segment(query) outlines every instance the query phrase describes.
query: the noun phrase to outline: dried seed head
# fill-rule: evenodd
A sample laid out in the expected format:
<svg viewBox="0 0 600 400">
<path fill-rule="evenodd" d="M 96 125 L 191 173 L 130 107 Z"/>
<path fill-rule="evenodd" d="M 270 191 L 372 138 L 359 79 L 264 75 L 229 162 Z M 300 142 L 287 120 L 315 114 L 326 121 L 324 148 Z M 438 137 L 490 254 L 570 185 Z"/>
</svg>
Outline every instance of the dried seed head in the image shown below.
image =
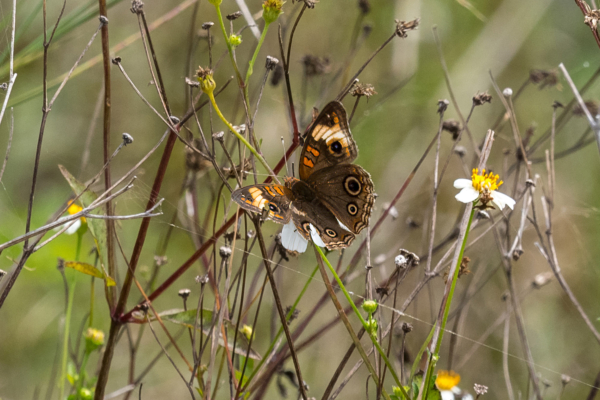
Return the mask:
<svg viewBox="0 0 600 400">
<path fill-rule="evenodd" d="M 557 101 L 554 101 L 552 106 L 554 109 L 563 108 L 564 108 L 564 106 L 561 102 Z"/>
<path fill-rule="evenodd" d="M 168 263 L 168 259 L 167 256 L 163 256 L 155 255 L 154 257 L 154 261 L 156 266 L 159 267 L 166 265 Z"/>
<path fill-rule="evenodd" d="M 139 14 L 143 13 L 143 9 L 144 3 L 140 0 L 133 0 L 131 4 L 131 6 L 130 11 L 135 14 Z"/>
<path fill-rule="evenodd" d="M 244 124 L 239 125 L 233 126 L 233 127 L 239 134 L 244 135 L 246 131 L 246 125 Z"/>
<path fill-rule="evenodd" d="M 526 187 L 535 187 L 535 181 L 531 179 L 527 179 L 525 183 L 526 183 Z"/>
<path fill-rule="evenodd" d="M 539 84 L 539 88 L 542 89 L 548 86 L 556 86 L 559 82 L 559 78 L 557 69 L 549 70 L 534 69 L 530 71 L 529 80 L 533 83 L 537 85 Z"/>
<path fill-rule="evenodd" d="M 394 258 L 396 267 L 402 269 L 419 266 L 420 258 L 416 254 L 404 249 L 400 249 L 400 254 Z"/>
<path fill-rule="evenodd" d="M 200 83 L 197 81 L 193 81 L 187 77 L 186 76 L 185 81 L 188 86 L 196 88 L 200 86 Z"/>
<path fill-rule="evenodd" d="M 464 256 L 461 262 L 461 264 L 459 269 L 458 278 L 459 278 L 464 275 L 469 274 L 472 272 L 468 269 L 468 265 L 471 260 L 469 259 L 471 258 Z"/>
<path fill-rule="evenodd" d="M 445 112 L 449 104 L 449 101 L 446 99 L 439 99 L 437 103 L 438 108 L 437 109 L 437 113 L 441 114 Z"/>
<path fill-rule="evenodd" d="M 212 137 L 216 140 L 220 142 L 223 142 L 224 138 L 224 131 L 221 131 L 213 133 Z"/>
<path fill-rule="evenodd" d="M 213 22 L 206 22 L 202 24 L 202 29 L 205 30 L 209 30 L 214 24 Z"/>
<path fill-rule="evenodd" d="M 65 260 L 62 258 L 57 258 L 57 267 L 58 271 L 64 271 L 65 267 Z"/>
<path fill-rule="evenodd" d="M 388 295 L 389 293 L 389 288 L 387 287 L 377 287 L 376 289 L 376 293 L 381 297 L 379 298 L 383 298 L 383 297 Z"/>
<path fill-rule="evenodd" d="M 395 31 L 396 35 L 402 38 L 406 38 L 407 36 L 407 32 L 412 30 L 416 30 L 418 27 L 420 19 L 416 19 L 408 22 L 404 21 L 395 20 L 396 24 L 396 29 Z"/>
<path fill-rule="evenodd" d="M 117 56 L 115 57 L 110 61 L 115 65 L 117 65 L 121 63 L 122 59 L 120 56 Z"/>
<path fill-rule="evenodd" d="M 377 93 L 374 89 L 374 87 L 370 84 L 355 84 L 351 90 L 350 91 L 351 95 L 355 97 L 359 97 L 363 96 L 367 97 L 367 99 Z"/>
<path fill-rule="evenodd" d="M 202 276 L 196 276 L 195 281 L 200 284 L 203 285 L 207 283 L 208 283 L 209 279 L 208 274 L 206 274 Z"/>
<path fill-rule="evenodd" d="M 303 0 L 308 9 L 314 9 L 315 5 L 320 1 L 318 0 Z"/>
<path fill-rule="evenodd" d="M 231 256 L 232 252 L 231 247 L 227 246 L 223 246 L 219 248 L 219 253 L 222 258 L 228 258 Z"/>
<path fill-rule="evenodd" d="M 172 123 L 175 124 L 179 124 L 180 120 L 178 117 L 171 115 L 169 118 Z"/>
<path fill-rule="evenodd" d="M 133 143 L 134 141 L 133 137 L 129 134 L 127 133 L 123 133 L 122 135 L 122 139 L 125 146 L 126 146 Z"/>
<path fill-rule="evenodd" d="M 369 0 L 359 0 L 358 2 L 358 6 L 360 10 L 363 14 L 367 14 L 369 13 L 371 9 L 371 4 L 370 6 Z"/>
<path fill-rule="evenodd" d="M 478 106 L 482 105 L 486 103 L 491 103 L 492 97 L 487 91 L 485 92 L 476 94 L 473 98 L 473 104 L 474 106 Z"/>
<path fill-rule="evenodd" d="M 247 233 L 247 237 L 250 238 L 254 238 L 255 234 L 256 233 L 252 230 L 248 230 Z"/>
<path fill-rule="evenodd" d="M 536 289 L 540 289 L 542 287 L 546 285 L 552 280 L 553 274 L 554 273 L 548 272 L 546 273 L 541 273 L 535 276 L 533 281 L 532 283 L 532 287 Z"/>
<path fill-rule="evenodd" d="M 566 375 L 567 374 L 562 374 L 561 377 L 561 382 L 563 385 L 567 385 L 571 380 L 570 376 Z"/>
<path fill-rule="evenodd" d="M 513 92 L 511 88 L 505 88 L 502 93 L 505 98 L 510 98 L 512 96 Z"/>
<path fill-rule="evenodd" d="M 139 309 L 145 314 L 146 314 L 149 308 L 149 304 L 146 302 L 142 303 L 144 304 L 139 305 Z"/>
<path fill-rule="evenodd" d="M 1 84 L 0 85 L 0 89 L 5 90 L 9 89 L 8 88 L 8 83 L 4 82 Z"/>
<path fill-rule="evenodd" d="M 230 21 L 233 21 L 237 19 L 242 16 L 242 12 L 241 11 L 237 11 L 235 12 L 230 14 L 225 17 Z"/>
<path fill-rule="evenodd" d="M 184 299 L 185 301 L 188 298 L 191 293 L 191 290 L 186 288 L 179 290 L 178 295 Z"/>
<path fill-rule="evenodd" d="M 517 262 L 524 253 L 524 250 L 523 250 L 521 245 L 520 242 L 517 248 L 516 247 L 512 254 L 512 259 Z"/>
<path fill-rule="evenodd" d="M 467 151 L 465 147 L 463 146 L 456 146 L 454 150 L 454 151 L 458 156 L 462 158 L 463 157 L 467 154 Z"/>
<path fill-rule="evenodd" d="M 448 120 L 443 121 L 442 128 L 442 130 L 449 132 L 452 136 L 452 140 L 457 140 L 459 136 L 462 129 L 460 122 L 456 120 L 452 119 L 448 119 Z"/>
<path fill-rule="evenodd" d="M 331 63 L 328 57 L 321 57 L 310 55 L 305 55 L 301 60 L 304 67 L 304 71 L 305 75 L 309 77 L 321 75 L 329 73 L 331 68 Z"/>
<path fill-rule="evenodd" d="M 109 22 L 108 18 L 106 16 L 102 15 L 100 17 L 99 15 L 99 20 L 102 25 L 104 26 L 108 24 Z"/>
<path fill-rule="evenodd" d="M 281 64 L 277 64 L 274 69 L 272 75 L 271 73 L 271 78 L 270 82 L 272 86 L 277 86 L 281 80 L 284 74 L 284 70 Z"/>
<path fill-rule="evenodd" d="M 276 58 L 271 56 L 267 56 L 266 61 L 265 67 L 266 69 L 271 71 L 279 64 L 279 60 Z"/>
<path fill-rule="evenodd" d="M 600 102 L 596 100 L 590 99 L 591 100 L 586 100 L 584 103 L 586 107 L 591 114 L 593 116 L 594 116 L 598 115 L 600 108 Z M 573 115 L 578 116 L 584 116 L 586 115 L 584 111 L 584 110 L 578 102 L 573 108 L 572 111 Z"/>
<path fill-rule="evenodd" d="M 413 330 L 413 326 L 410 324 L 406 322 L 403 322 L 401 327 L 403 332 L 406 334 L 407 333 L 409 333 Z"/>
<path fill-rule="evenodd" d="M 488 390 L 488 387 L 480 384 L 475 383 L 477 384 L 474 384 L 474 389 L 475 393 L 479 396 L 486 394 Z"/>
<path fill-rule="evenodd" d="M 295 308 L 291 314 L 288 319 L 287 324 L 290 325 L 292 321 L 298 318 L 300 311 L 299 309 Z M 291 306 L 287 306 L 285 311 L 285 315 L 288 315 L 290 312 L 292 308 Z"/>
</svg>

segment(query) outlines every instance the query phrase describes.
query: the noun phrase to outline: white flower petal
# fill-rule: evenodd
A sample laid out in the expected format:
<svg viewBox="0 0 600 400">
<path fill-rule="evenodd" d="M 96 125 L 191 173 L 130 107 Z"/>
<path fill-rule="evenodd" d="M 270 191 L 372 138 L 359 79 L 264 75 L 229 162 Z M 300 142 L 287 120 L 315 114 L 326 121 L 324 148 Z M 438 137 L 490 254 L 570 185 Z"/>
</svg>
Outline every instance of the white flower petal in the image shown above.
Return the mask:
<svg viewBox="0 0 600 400">
<path fill-rule="evenodd" d="M 316 245 L 320 247 L 326 247 L 325 243 L 324 243 L 319 234 L 317 229 L 311 224 L 310 223 L 311 234 L 311 238 Z"/>
<path fill-rule="evenodd" d="M 449 390 L 442 390 L 440 392 L 442 400 L 455 400 L 455 396 L 453 392 Z"/>
<path fill-rule="evenodd" d="M 66 231 L 65 230 L 66 234 L 71 235 L 77 232 L 81 225 L 81 221 L 82 220 L 78 219 L 73 223 L 72 223 Z"/>
<path fill-rule="evenodd" d="M 476 190 L 471 186 L 470 187 L 466 187 L 461 190 L 455 197 L 458 201 L 465 203 L 469 203 L 475 201 L 479 196 L 479 192 Z"/>
<path fill-rule="evenodd" d="M 492 191 L 491 195 L 493 199 L 492 202 L 498 206 L 501 211 L 503 209 L 505 205 L 509 207 L 511 210 L 514 209 L 514 204 L 515 206 L 516 201 L 509 196 L 497 191 Z"/>
<path fill-rule="evenodd" d="M 454 187 L 458 189 L 464 189 L 462 188 L 472 187 L 472 181 L 469 179 L 458 179 L 454 181 Z"/>
<path fill-rule="evenodd" d="M 297 230 L 293 221 L 291 221 L 284 226 L 281 235 L 281 239 L 283 247 L 291 251 L 295 251 L 301 253 L 306 251 L 307 246 L 308 242 Z"/>
</svg>

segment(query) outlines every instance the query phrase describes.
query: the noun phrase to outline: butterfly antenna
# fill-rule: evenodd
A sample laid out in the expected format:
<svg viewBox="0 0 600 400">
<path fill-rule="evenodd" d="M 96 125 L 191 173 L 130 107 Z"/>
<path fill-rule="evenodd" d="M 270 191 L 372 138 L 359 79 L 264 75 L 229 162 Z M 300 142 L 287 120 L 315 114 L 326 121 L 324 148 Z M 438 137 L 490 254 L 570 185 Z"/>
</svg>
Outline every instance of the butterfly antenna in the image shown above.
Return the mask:
<svg viewBox="0 0 600 400">
<path fill-rule="evenodd" d="M 286 152 L 284 141 L 283 135 L 282 137 L 281 135 L 281 139 L 283 150 L 283 154 L 286 168 L 286 172 L 289 177 L 289 172 L 288 168 Z"/>
</svg>

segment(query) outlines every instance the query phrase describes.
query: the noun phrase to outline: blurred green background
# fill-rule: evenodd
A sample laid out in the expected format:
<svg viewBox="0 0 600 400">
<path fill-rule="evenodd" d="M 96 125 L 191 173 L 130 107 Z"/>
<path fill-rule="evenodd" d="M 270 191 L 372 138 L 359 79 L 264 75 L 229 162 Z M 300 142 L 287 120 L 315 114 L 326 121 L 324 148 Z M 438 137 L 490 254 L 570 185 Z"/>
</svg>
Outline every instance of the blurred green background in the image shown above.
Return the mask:
<svg viewBox="0 0 600 400">
<path fill-rule="evenodd" d="M 475 111 L 469 126 L 478 143 L 504 110 L 490 82 L 490 70 L 501 88 L 517 89 L 527 80 L 531 69 L 553 70 L 562 62 L 580 88 L 599 67 L 600 50 L 574 1 L 471 0 L 470 4 L 481 14 L 481 19 L 461 1 L 419 0 L 372 1 L 370 12 L 362 17 L 357 1 L 324 0 L 306 12 L 297 29 L 290 64 L 292 86 L 303 129 L 310 120 L 311 107 L 320 108 L 337 95 L 343 83 L 329 79 L 348 59 L 354 27 L 369 24 L 371 31 L 348 67 L 351 75 L 394 32 L 395 20 L 420 19 L 420 27 L 405 39 L 395 38 L 362 73 L 360 82 L 373 84 L 378 95 L 360 103 L 350 128 L 361 152 L 357 162 L 371 173 L 378 196 L 374 220 L 381 215 L 383 204 L 390 201 L 426 148 L 438 128 L 437 100 L 449 97 L 431 28 L 437 26 L 455 95 L 465 117 L 475 93 L 488 90 L 495 99 Z M 44 398 L 59 345 L 64 303 L 63 281 L 56 269 L 57 258 L 74 259 L 76 237 L 63 235 L 31 257 L 0 313 L 0 399 Z M 70 80 L 52 108 L 45 131 L 32 226 L 39 227 L 66 201 L 71 192 L 57 165 L 62 165 L 82 180 L 90 179 L 102 165 L 102 120 L 93 115 L 103 83 L 102 64 L 98 62 Z M 600 161 L 595 143 L 556 161 L 556 190 L 553 226 L 560 264 L 567 281 L 596 327 L 599 314 Z M 23 234 L 41 112 L 42 61 L 39 56 L 42 21 L 39 0 L 17 1 L 16 81 L 9 105 L 14 105 L 14 137 L 6 172 L 0 184 L 0 243 Z M 551 284 L 528 295 L 521 305 L 537 371 L 547 385 L 546 398 L 555 398 L 561 391 L 561 373 L 573 377 L 562 398 L 584 398 L 600 369 L 600 347 L 554 279 Z M 154 30 L 152 36 L 173 113 L 180 116 L 187 110 L 185 77 L 190 76 L 187 63 L 191 21 L 195 18 L 193 68 L 208 65 L 207 40 L 199 37 L 201 23 L 216 20 L 215 8 L 203 1 L 194 18 L 194 1 L 148 0 L 144 8 L 149 21 L 168 19 Z M 372 256 L 387 255 L 387 260 L 375 269 L 376 282 L 389 274 L 399 247 L 424 255 L 427 249 L 427 225 L 431 215 L 433 157 L 431 153 L 397 206 L 399 218 L 387 221 L 372 242 Z M 112 66 L 111 148 L 115 148 L 126 131 L 136 140 L 118 155 L 111 165 L 114 180 L 124 174 L 154 145 L 166 128 L 139 98 L 116 67 Z M 505 311 L 506 280 L 499 270 L 473 299 L 456 348 L 455 365 L 484 331 Z M 283 86 L 266 85 L 255 128 L 268 162 L 274 165 L 282 155 L 281 136 L 289 145 L 291 132 Z M 162 190 L 164 215 L 153 219 L 140 264 L 142 280 L 174 213 L 185 214 L 185 206 L 179 196 L 185 172 L 184 146 L 177 142 Z M 475 382 L 491 387 L 485 398 L 507 398 L 502 371 L 502 330 L 499 326 L 461 369 L 461 387 L 470 391 Z M 319 397 L 351 341 L 340 324 L 299 356 L 312 396 Z M 533 141 L 550 127 L 554 100 L 567 104 L 573 96 L 561 74 L 557 85 L 541 89 L 530 83 L 514 105 L 521 133 L 534 126 Z M 49 50 L 48 77 L 50 82 L 69 70 L 98 25 L 95 11 L 91 19 L 58 35 Z M 443 279 L 436 279 L 401 318 L 415 327 L 406 342 L 413 356 L 426 336 L 443 294 Z M 436 243 L 452 228 L 463 206 L 454 200 L 453 179 L 466 177 L 458 157 L 453 157 L 439 192 Z M 157 109 L 161 109 L 139 39 L 114 53 L 137 86 Z M 163 147 L 137 171 L 136 188 L 117 199 L 116 210 L 121 215 L 143 212 Z M 144 379 L 144 399 L 189 396 L 179 377 L 165 358 Z M 524 234 L 524 256 L 513 266 L 519 292 L 525 291 L 537 274 L 551 270 L 533 244 L 539 239 L 530 225 Z M 315 263 L 311 250 L 280 268 L 278 277 L 284 304 L 292 303 Z M 111 47 L 140 34 L 128 1 L 112 1 L 108 16 Z M 169 262 L 159 273 L 163 280 L 195 251 L 189 232 L 177 218 L 167 254 Z M 461 296 L 479 268 L 494 268 L 501 258 L 491 234 L 468 253 L 473 273 L 458 282 Z M 510 374 L 515 392 L 526 398 L 527 370 L 512 319 L 509 352 Z M 176 291 L 188 286 L 196 297 L 199 290 L 193 279 L 203 270 L 196 264 L 154 304 L 160 310 L 181 306 Z M 329 58 L 331 73 L 308 79 L 305 104 L 302 103 L 302 59 L 306 54 Z M 127 345 L 122 339 L 114 359 L 107 393 L 126 385 L 128 366 Z M 272 26 L 256 65 L 249 92 L 254 95 L 264 74 L 263 61 L 268 54 L 280 58 L 276 27 Z M 89 277 L 78 276 L 72 329 L 74 335 L 89 309 Z M 222 110 L 234 125 L 244 122 L 234 81 L 217 100 Z M 556 135 L 557 152 L 572 146 L 586 129 L 586 120 L 576 116 Z M 502 172 L 504 149 L 515 150 L 511 131 L 507 125 L 497 134 L 489 166 Z M 131 255 L 140 220 L 119 222 L 118 232 L 126 253 Z M 257 41 L 247 28 L 236 56 L 244 72 Z M 63 24 L 96 8 L 96 1 L 67 2 Z M 107 332 L 110 323 L 102 290 L 96 285 L 96 326 Z M 138 371 L 160 350 L 153 337 L 146 333 L 138 363 Z M 307 313 L 323 290 L 323 283 L 315 279 L 299 309 Z M 364 376 L 355 378 L 340 398 L 364 399 Z M 200 179 L 200 209 L 205 210 L 217 175 Z M 398 292 L 400 305 L 424 272 L 421 267 L 409 275 Z M 9 272 L 23 247 L 15 246 L 0 254 L 0 268 Z M 539 196 L 547 187 L 545 164 L 537 163 L 532 170 L 541 176 L 536 194 L 538 218 L 542 218 Z M 223 85 L 233 73 L 228 57 L 215 70 L 216 85 Z M 302 338 L 337 314 L 328 303 Z M 0 125 L 0 157 L 4 156 L 8 138 L 10 113 Z M 10 43 L 10 24 L 4 24 L 0 36 L 0 50 L 6 53 Z M 222 34 L 214 27 L 214 60 L 225 50 Z M 281 22 L 296 16 L 301 5 L 286 2 Z M 49 26 L 55 22 L 63 2 L 48 2 Z M 453 143 L 450 134 L 443 132 L 441 153 L 444 161 Z M 81 62 L 101 56 L 99 36 Z M 89 164 L 81 170 L 85 142 L 92 131 Z M 0 1 L 0 19 L 10 19 L 12 1 Z M 262 267 L 257 247 L 249 259 L 251 273 Z M 224 0 L 222 8 L 225 15 L 240 9 L 234 0 Z M 268 333 L 271 319 L 270 308 L 263 309 L 260 320 Z M 257 336 L 256 349 L 264 352 L 270 339 Z M 246 1 L 252 14 L 261 11 L 261 1 Z M 356 293 L 364 292 L 362 277 L 349 287 Z M 597 82 L 584 99 L 599 99 Z M 549 143 L 545 142 L 531 158 L 543 157 Z M 446 368 L 448 334 L 439 367 Z M 267 222 L 265 232 L 273 235 L 279 227 Z M 444 117 L 459 119 L 452 104 Z M 84 244 L 84 254 L 94 245 L 89 234 Z M 462 143 L 468 150 L 467 160 L 473 157 L 466 137 Z M 246 25 L 242 17 L 234 23 L 236 30 Z M 343 103 L 351 111 L 353 100 L 349 95 Z M 273 384 L 267 398 L 279 397 Z M 409 217 L 419 225 L 412 229 L 406 222 Z M 126 267 L 118 256 L 121 278 Z M 206 131 L 207 112 L 200 113 Z M 134 288 L 130 305 L 139 298 Z M 214 130 L 225 129 L 218 120 Z M 8 81 L 5 64 L 2 81 Z"/>
</svg>

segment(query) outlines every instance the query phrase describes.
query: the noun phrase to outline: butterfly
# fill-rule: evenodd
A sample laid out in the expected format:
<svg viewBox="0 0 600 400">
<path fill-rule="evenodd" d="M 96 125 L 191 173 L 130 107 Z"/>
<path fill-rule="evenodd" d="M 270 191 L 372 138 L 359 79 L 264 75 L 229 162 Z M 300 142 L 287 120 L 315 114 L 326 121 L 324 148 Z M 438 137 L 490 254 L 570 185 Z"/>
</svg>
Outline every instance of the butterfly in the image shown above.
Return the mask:
<svg viewBox="0 0 600 400">
<path fill-rule="evenodd" d="M 358 149 L 349 129 L 346 111 L 340 102 L 334 101 L 326 105 L 312 125 L 307 135 L 300 155 L 299 168 L 299 178 L 287 177 L 284 185 L 272 184 L 260 184 L 247 186 L 236 190 L 232 193 L 232 199 L 244 209 L 263 214 L 266 219 L 285 224 L 281 237 L 282 245 L 290 251 L 305 252 L 309 237 L 319 246 L 330 250 L 348 247 L 354 240 L 356 235 L 368 225 L 375 198 L 373 183 L 369 173 L 361 167 L 352 163 L 358 155 Z"/>
</svg>

